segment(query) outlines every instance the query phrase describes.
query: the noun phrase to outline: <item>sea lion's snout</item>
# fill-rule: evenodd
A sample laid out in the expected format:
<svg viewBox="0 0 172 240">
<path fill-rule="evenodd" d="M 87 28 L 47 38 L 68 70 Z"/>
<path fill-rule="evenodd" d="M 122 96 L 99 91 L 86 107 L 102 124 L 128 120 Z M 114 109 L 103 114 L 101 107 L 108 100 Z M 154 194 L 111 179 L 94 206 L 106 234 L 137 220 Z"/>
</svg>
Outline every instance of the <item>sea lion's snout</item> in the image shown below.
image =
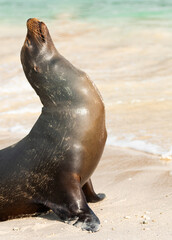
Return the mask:
<svg viewBox="0 0 172 240">
<path fill-rule="evenodd" d="M 37 27 L 38 26 L 40 21 L 36 18 L 29 18 L 27 21 L 27 27 L 28 31 L 33 32 L 36 26 Z"/>
<path fill-rule="evenodd" d="M 45 42 L 46 25 L 42 22 L 40 21 L 36 18 L 29 18 L 27 21 L 27 25 L 28 33 L 33 36 L 40 40 L 42 40 L 42 42 Z"/>
</svg>

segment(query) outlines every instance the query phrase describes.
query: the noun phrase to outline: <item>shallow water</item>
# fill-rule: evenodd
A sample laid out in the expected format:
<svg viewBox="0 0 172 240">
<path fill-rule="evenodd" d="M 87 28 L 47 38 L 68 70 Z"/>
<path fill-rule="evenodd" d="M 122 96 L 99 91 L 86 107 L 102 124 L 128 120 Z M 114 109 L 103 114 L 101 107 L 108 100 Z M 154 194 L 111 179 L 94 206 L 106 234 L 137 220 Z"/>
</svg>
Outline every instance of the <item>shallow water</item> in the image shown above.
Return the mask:
<svg viewBox="0 0 172 240">
<path fill-rule="evenodd" d="M 159 22 L 159 20 L 170 20 L 172 17 L 172 4 L 171 0 L 150 0 L 152 1 L 144 0 L 79 0 L 72 0 L 74 1 L 66 0 L 63 1 L 59 0 L 48 0 L 50 1 L 42 0 L 31 0 L 27 1 L 23 0 L 0 0 L 0 21 L 4 23 L 9 23 L 10 25 L 13 23 L 18 24 L 24 22 L 27 18 L 34 17 L 42 18 L 45 20 L 51 19 L 53 20 L 58 18 L 62 14 L 67 14 L 71 19 L 88 21 L 101 23 L 112 24 L 116 21 L 135 21 L 135 22 L 139 20 Z"/>
<path fill-rule="evenodd" d="M 143 4 L 143 1 L 131 1 L 106 1 L 110 4 L 119 4 L 118 8 L 109 10 L 109 20 L 107 20 L 105 10 L 102 18 L 99 17 L 100 10 L 95 11 L 97 1 L 93 1 L 89 8 L 96 13 L 97 17 L 93 19 L 91 10 L 87 14 L 88 16 L 84 18 L 82 11 L 84 7 L 79 11 L 81 16 L 74 15 L 67 9 L 65 13 L 63 6 L 60 13 L 56 12 L 58 17 L 45 17 L 47 23 L 53 39 L 58 50 L 63 55 L 76 66 L 86 71 L 91 78 L 96 84 L 103 96 L 106 108 L 107 121 L 107 126 L 109 135 L 107 143 L 109 145 L 132 148 L 138 150 L 160 155 L 167 160 L 172 158 L 172 136 L 171 132 L 172 126 L 172 71 L 171 67 L 172 63 L 172 32 L 170 28 L 171 20 L 171 14 L 169 10 L 172 7 L 170 1 L 163 1 L 165 5 L 161 7 L 162 1 L 156 1 L 152 1 L 151 7 L 147 1 Z M 26 31 L 24 17 L 19 15 L 17 20 L 23 20 L 19 23 L 10 28 L 9 24 L 12 20 L 13 14 L 10 19 L 0 26 L 0 44 L 1 48 L 0 55 L 0 99 L 1 103 L 0 108 L 0 146 L 4 147 L 18 140 L 27 134 L 35 122 L 41 111 L 41 103 L 25 78 L 20 62 L 20 51 L 25 37 Z M 131 9 L 130 2 L 134 4 L 133 10 L 124 17 L 117 17 L 122 11 L 127 12 L 127 9 Z M 142 12 L 146 11 L 149 5 L 150 10 L 138 18 L 136 16 L 141 10 L 135 11 L 142 2 Z M 85 1 L 87 8 L 91 1 Z M 115 16 L 111 13 L 116 11 L 119 12 Z M 77 6 L 81 1 L 74 2 Z M 106 24 L 103 23 L 103 18 L 106 19 Z M 44 18 L 41 11 L 42 21 Z M 51 0 L 50 4 L 55 4 Z M 65 5 L 69 2 L 65 0 Z M 103 6 L 103 1 L 99 1 Z M 7 19 L 5 15 L 3 19 Z M 128 16 L 127 20 L 124 19 Z"/>
</svg>

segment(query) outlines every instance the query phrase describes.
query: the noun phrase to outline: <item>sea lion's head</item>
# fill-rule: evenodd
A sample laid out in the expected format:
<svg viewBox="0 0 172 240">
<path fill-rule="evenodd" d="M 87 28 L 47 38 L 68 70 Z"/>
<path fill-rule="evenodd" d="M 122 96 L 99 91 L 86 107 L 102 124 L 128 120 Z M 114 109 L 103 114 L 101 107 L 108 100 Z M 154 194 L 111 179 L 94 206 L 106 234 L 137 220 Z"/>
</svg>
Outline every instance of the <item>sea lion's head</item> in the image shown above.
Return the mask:
<svg viewBox="0 0 172 240">
<path fill-rule="evenodd" d="M 27 33 L 26 37 L 21 53 L 21 59 L 24 70 L 24 71 L 28 69 L 28 65 L 29 65 L 39 72 L 38 66 L 36 66 L 36 62 L 40 62 L 41 64 L 41 58 L 51 58 L 52 55 L 54 51 L 56 51 L 52 40 L 47 27 L 44 23 L 40 21 L 36 18 L 31 18 L 27 20 Z"/>
<path fill-rule="evenodd" d="M 26 39 L 24 45 L 26 44 L 27 47 L 35 47 L 46 46 L 49 42 L 53 43 L 47 27 L 44 22 L 40 21 L 36 18 L 31 18 L 29 19 L 28 19 L 26 24 L 27 26 L 27 34 Z"/>
<path fill-rule="evenodd" d="M 21 51 L 21 60 L 22 64 L 26 77 L 41 99 L 42 102 L 45 106 L 45 102 L 50 104 L 50 99 L 43 101 L 50 96 L 49 91 L 50 88 L 55 89 L 57 84 L 57 80 L 56 82 L 52 79 L 52 70 L 58 56 L 58 53 L 54 45 L 48 30 L 47 26 L 36 18 L 30 18 L 27 22 L 27 33 L 25 41 Z"/>
</svg>

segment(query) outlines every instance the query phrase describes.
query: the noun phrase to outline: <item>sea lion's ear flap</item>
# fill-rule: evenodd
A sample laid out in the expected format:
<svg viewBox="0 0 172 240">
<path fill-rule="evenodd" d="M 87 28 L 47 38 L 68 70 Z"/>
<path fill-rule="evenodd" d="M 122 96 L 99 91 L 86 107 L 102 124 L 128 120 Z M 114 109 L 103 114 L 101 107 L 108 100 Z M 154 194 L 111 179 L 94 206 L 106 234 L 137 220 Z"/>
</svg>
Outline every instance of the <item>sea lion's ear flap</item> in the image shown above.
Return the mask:
<svg viewBox="0 0 172 240">
<path fill-rule="evenodd" d="M 34 71 L 38 73 L 40 73 L 41 72 L 39 67 L 34 64 Z"/>
</svg>

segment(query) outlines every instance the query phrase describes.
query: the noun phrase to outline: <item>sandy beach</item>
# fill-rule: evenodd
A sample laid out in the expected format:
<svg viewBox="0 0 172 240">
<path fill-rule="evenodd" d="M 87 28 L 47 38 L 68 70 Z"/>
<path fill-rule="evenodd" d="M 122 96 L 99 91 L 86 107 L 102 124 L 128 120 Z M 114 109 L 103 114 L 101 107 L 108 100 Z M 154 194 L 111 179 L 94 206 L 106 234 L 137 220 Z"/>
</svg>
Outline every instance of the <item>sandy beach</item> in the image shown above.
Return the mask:
<svg viewBox="0 0 172 240">
<path fill-rule="evenodd" d="M 76 21 L 70 22 L 66 16 L 62 16 L 58 21 L 49 23 L 49 28 L 58 51 L 75 65 L 88 73 L 99 89 L 104 99 L 106 110 L 106 122 L 109 135 L 103 156 L 92 178 L 96 192 L 104 192 L 107 196 L 105 200 L 99 203 L 89 205 L 100 219 L 102 225 L 100 231 L 94 234 L 85 232 L 72 226 L 58 221 L 54 213 L 38 216 L 12 220 L 0 223 L 0 240 L 21 239 L 25 240 L 50 239 L 58 239 L 71 240 L 75 239 L 124 240 L 171 240 L 172 236 L 171 222 L 172 204 L 172 149 L 171 145 L 172 139 L 171 131 L 172 127 L 171 119 L 172 113 L 172 72 L 171 68 L 172 58 L 171 44 L 172 32 L 159 26 L 152 29 L 143 28 L 111 27 L 103 29 L 94 25 Z M 1 28 L 0 44 L 3 48 L 0 52 L 0 99 L 1 103 L 0 110 L 0 149 L 15 143 L 28 133 L 41 112 L 41 103 L 24 76 L 20 61 L 20 52 L 26 33 L 26 26 L 16 28 Z"/>
<path fill-rule="evenodd" d="M 42 239 L 63 239 L 65 240 L 84 239 L 116 240 L 114 239 L 125 240 L 129 239 L 136 240 L 156 240 L 170 240 L 172 236 L 171 223 L 171 216 L 172 208 L 171 204 L 172 198 L 172 164 L 163 162 L 157 157 L 150 155 L 127 149 L 122 149 L 113 147 L 107 147 L 104 153 L 103 158 L 93 176 L 93 181 L 96 191 L 106 193 L 106 199 L 99 203 L 90 205 L 94 212 L 99 216 L 101 223 L 101 228 L 99 232 L 95 233 L 88 233 L 72 226 L 58 221 L 55 215 L 51 213 L 37 217 L 32 217 L 1 222 L 0 227 L 0 239 L 5 240 L 10 240 L 31 239 L 35 240 Z"/>
</svg>

